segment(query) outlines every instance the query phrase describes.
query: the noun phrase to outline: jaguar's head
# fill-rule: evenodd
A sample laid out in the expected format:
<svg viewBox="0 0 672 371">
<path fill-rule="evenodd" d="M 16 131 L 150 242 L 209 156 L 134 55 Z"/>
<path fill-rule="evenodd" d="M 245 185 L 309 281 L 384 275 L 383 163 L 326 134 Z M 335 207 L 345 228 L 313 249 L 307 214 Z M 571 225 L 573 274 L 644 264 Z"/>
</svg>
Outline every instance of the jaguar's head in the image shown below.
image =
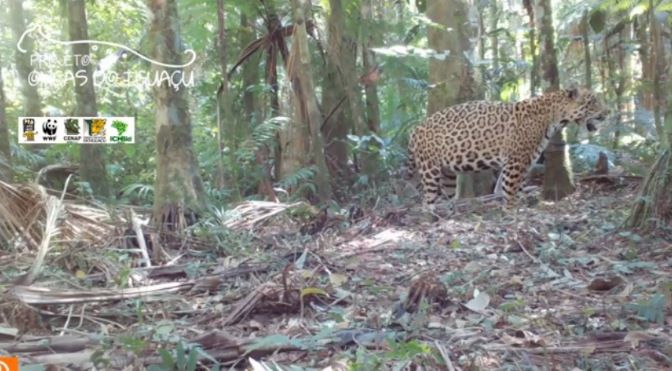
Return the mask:
<svg viewBox="0 0 672 371">
<path fill-rule="evenodd" d="M 592 132 L 597 130 L 596 124 L 603 122 L 608 118 L 609 113 L 609 109 L 597 95 L 590 90 L 583 88 L 572 87 L 564 91 L 568 103 L 564 115 L 564 119 L 568 121 L 572 121 Z"/>
</svg>

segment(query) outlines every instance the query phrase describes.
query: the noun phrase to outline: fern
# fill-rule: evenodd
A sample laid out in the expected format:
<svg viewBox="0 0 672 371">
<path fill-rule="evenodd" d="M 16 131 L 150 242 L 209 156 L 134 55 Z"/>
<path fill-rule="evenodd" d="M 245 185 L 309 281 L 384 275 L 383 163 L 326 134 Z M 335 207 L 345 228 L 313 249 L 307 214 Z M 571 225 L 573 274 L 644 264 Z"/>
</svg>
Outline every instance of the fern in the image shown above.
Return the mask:
<svg viewBox="0 0 672 371">
<path fill-rule="evenodd" d="M 138 198 L 145 202 L 150 203 L 152 199 L 154 191 L 154 187 L 152 185 L 135 183 L 137 184 L 131 184 L 123 188 L 121 193 L 123 197 L 127 197 L 136 194 Z"/>
<path fill-rule="evenodd" d="M 290 119 L 284 116 L 276 116 L 268 119 L 256 127 L 253 131 L 250 139 L 245 142 L 236 153 L 236 158 L 242 162 L 251 162 L 255 160 L 255 154 L 263 145 L 269 145 L 273 143 L 277 133 Z"/>
<path fill-rule="evenodd" d="M 308 167 L 302 168 L 278 181 L 275 186 L 285 189 L 290 189 L 296 192 L 300 192 L 306 190 L 314 192 L 316 188 L 312 181 L 316 173 L 317 168 L 313 165 Z"/>
</svg>

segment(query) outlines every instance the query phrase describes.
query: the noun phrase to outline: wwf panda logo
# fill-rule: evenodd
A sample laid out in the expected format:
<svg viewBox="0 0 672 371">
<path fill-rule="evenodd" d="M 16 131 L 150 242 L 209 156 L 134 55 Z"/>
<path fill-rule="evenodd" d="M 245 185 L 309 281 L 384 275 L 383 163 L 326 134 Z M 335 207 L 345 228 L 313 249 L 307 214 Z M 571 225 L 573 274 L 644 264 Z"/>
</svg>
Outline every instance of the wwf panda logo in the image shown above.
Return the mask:
<svg viewBox="0 0 672 371">
<path fill-rule="evenodd" d="M 57 128 L 57 120 L 55 119 L 48 119 L 42 124 L 43 131 L 45 135 L 52 136 L 56 134 Z"/>
</svg>

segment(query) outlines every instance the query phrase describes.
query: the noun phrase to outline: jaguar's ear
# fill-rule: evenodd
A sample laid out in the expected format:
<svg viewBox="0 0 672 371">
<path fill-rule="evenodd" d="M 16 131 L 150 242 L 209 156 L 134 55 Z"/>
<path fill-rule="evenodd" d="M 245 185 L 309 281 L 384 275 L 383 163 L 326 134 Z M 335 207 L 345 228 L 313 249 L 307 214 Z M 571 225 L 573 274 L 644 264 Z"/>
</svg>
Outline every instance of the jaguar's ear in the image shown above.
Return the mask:
<svg viewBox="0 0 672 371">
<path fill-rule="evenodd" d="M 573 100 L 577 99 L 579 95 L 579 91 L 577 87 L 576 86 L 572 86 L 567 89 L 568 97 Z"/>
</svg>

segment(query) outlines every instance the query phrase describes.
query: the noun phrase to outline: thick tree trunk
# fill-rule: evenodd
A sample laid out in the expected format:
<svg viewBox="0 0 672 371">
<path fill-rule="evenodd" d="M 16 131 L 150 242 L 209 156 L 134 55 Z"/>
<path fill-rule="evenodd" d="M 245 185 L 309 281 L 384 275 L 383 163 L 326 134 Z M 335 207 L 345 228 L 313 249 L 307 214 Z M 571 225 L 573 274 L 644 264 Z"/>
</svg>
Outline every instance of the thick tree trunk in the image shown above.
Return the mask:
<svg viewBox="0 0 672 371">
<path fill-rule="evenodd" d="M 185 87 L 174 88 L 165 82 L 154 89 L 156 110 L 155 116 L 157 159 L 157 177 L 156 175 L 153 215 L 153 221 L 161 227 L 176 230 L 182 229 L 193 215 L 191 213 L 200 211 L 206 205 L 204 188 L 199 174 L 197 160 L 193 152 L 191 123 L 187 100 L 185 96 Z M 148 0 L 147 4 L 153 15 L 150 32 L 153 39 L 152 58 L 163 63 L 182 64 L 182 55 L 177 5 L 175 0 Z M 184 73 L 183 68 L 171 68 L 154 65 L 154 73 L 165 71 L 179 76 Z"/>
<path fill-rule="evenodd" d="M 429 92 L 428 100 L 427 116 L 449 106 L 484 97 L 481 87 L 475 79 L 473 67 L 465 55 L 472 52 L 470 37 L 475 34 L 468 23 L 467 10 L 467 4 L 461 0 L 429 0 L 427 4 L 426 14 L 432 22 L 451 28 L 450 32 L 441 27 L 429 27 L 428 41 L 431 48 L 440 53 L 448 51 L 449 55 L 443 60 L 435 58 L 430 59 L 429 74 L 430 83 L 437 85 Z M 493 176 L 491 170 L 458 176 L 457 194 L 458 198 L 471 197 L 491 193 L 493 184 Z"/>
<path fill-rule="evenodd" d="M 250 88 L 259 84 L 259 56 L 255 53 L 242 67 L 242 74 L 244 90 L 243 95 L 244 125 L 239 125 L 248 128 L 254 128 L 263 118 L 263 114 L 261 111 L 259 102 L 256 93 Z M 270 171 L 268 164 L 268 155 L 270 151 L 266 145 L 262 145 L 257 150 L 255 154 L 256 173 L 259 180 L 257 187 L 257 193 L 263 195 L 269 200 L 274 201 L 278 200 L 272 185 Z M 240 33 L 239 37 L 240 41 L 241 49 L 250 44 L 256 37 L 254 25 L 245 14 L 241 14 L 240 21 Z M 245 137 L 249 137 L 250 130 L 245 131 Z"/>
<path fill-rule="evenodd" d="M 320 128 L 322 121 L 322 117 L 317 103 L 312 75 L 311 60 L 306 27 L 306 17 L 308 3 L 304 0 L 292 0 L 292 5 L 294 24 L 293 40 L 290 60 L 288 64 L 288 74 L 292 82 L 293 96 L 294 118 L 290 124 L 288 142 L 283 155 L 288 156 L 282 162 L 291 164 L 290 172 L 284 174 L 290 174 L 305 166 L 306 153 L 309 153 L 316 170 L 315 177 L 316 194 L 320 202 L 325 202 L 329 200 L 332 194 L 330 179 L 325 160 L 323 139 Z"/>
<path fill-rule="evenodd" d="M 335 188 L 345 190 L 350 178 L 348 162 L 348 149 L 347 136 L 353 128 L 353 123 L 352 111 L 347 103 L 346 86 L 342 72 L 342 64 L 354 64 L 355 52 L 342 33 L 346 32 L 345 15 L 341 0 L 330 0 L 330 13 L 327 19 L 328 38 L 326 72 L 326 76 L 323 80 L 323 101 L 322 106 L 328 116 L 322 130 L 325 140 L 325 154 L 327 158 L 327 163 Z"/>
<path fill-rule="evenodd" d="M 635 228 L 645 230 L 650 230 L 657 229 L 661 226 L 669 226 L 672 222 L 672 151 L 669 147 L 664 150 L 655 163 L 640 188 L 640 190 L 626 223 L 629 228 Z M 668 125 L 672 126 L 672 117 L 669 121 Z M 672 116 L 672 111 L 669 116 Z"/>
<path fill-rule="evenodd" d="M 9 123 L 7 122 L 6 109 L 6 100 L 4 92 L 4 82 L 1 68 L 2 62 L 0 59 L 0 180 L 11 182 L 13 177 L 13 171 L 11 163 L 11 153 L 9 135 Z"/>
<path fill-rule="evenodd" d="M 561 130 L 552 137 L 544 153 L 545 163 L 542 197 L 547 200 L 560 200 L 575 191 L 575 186 L 572 178 L 571 165 L 563 133 Z M 546 91 L 559 90 L 560 86 L 552 20 L 552 10 L 550 0 L 538 0 L 534 12 L 537 19 L 540 39 L 541 63 L 543 74 L 543 79 L 546 84 Z"/>
<path fill-rule="evenodd" d="M 26 53 L 22 53 L 15 47 L 15 62 L 19 77 L 19 82 L 24 103 L 23 106 L 23 116 L 41 116 L 41 101 L 37 87 L 27 83 L 31 81 L 30 75 L 33 70 L 30 60 L 30 56 L 34 53 L 34 45 L 31 37 L 25 37 L 21 46 L 26 50 Z M 16 42 L 21 38 L 26 29 L 23 5 L 23 1 L 19 0 L 9 0 L 9 22 L 13 32 Z"/>
<path fill-rule="evenodd" d="M 105 146 L 94 144 L 80 144 L 80 176 L 83 181 L 88 182 L 95 196 L 106 198 L 111 196 L 105 162 Z M 91 63 L 85 65 L 76 63 L 82 58 L 73 58 L 73 73 L 84 70 L 87 78 L 85 84 L 74 84 L 77 107 L 76 114 L 80 116 L 98 116 L 92 67 Z M 72 0 L 67 2 L 68 12 L 69 36 L 72 41 L 89 39 L 85 4 L 85 0 Z M 72 53 L 76 56 L 90 55 L 89 43 L 72 44 Z"/>
</svg>

